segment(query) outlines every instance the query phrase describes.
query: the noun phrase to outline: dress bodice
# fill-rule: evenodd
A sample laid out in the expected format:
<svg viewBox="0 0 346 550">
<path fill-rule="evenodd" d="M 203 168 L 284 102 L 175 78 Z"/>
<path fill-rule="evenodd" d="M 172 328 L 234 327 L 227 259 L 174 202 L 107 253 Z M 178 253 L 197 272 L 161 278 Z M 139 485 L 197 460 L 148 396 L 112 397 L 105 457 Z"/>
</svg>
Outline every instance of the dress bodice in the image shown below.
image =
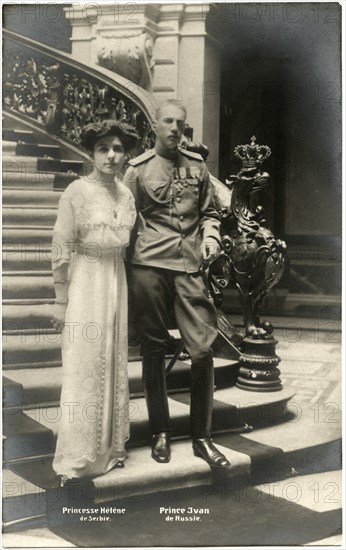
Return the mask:
<svg viewBox="0 0 346 550">
<path fill-rule="evenodd" d="M 108 185 L 86 178 L 73 181 L 64 192 L 59 202 L 58 215 L 53 234 L 53 252 L 52 257 L 53 267 L 69 260 L 71 251 L 80 249 L 95 250 L 115 250 L 124 248 L 129 244 L 130 234 L 136 218 L 136 213 L 133 196 L 129 190 L 119 181 Z M 57 257 L 54 263 L 54 255 Z"/>
</svg>

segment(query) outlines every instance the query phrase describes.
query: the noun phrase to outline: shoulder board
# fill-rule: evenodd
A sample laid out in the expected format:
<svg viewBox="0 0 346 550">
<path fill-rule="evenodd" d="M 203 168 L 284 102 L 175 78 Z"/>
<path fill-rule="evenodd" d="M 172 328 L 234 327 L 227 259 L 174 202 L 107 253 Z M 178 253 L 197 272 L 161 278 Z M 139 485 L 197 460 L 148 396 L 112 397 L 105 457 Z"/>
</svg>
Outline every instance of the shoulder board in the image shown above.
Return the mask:
<svg viewBox="0 0 346 550">
<path fill-rule="evenodd" d="M 154 156 L 156 155 L 155 149 L 149 149 L 142 154 L 128 161 L 128 164 L 132 166 L 136 166 L 148 160 Z"/>
<path fill-rule="evenodd" d="M 203 162 L 203 160 L 202 156 L 198 153 L 192 152 L 180 147 L 178 148 L 179 152 L 183 154 L 183 155 L 196 160 Z"/>
</svg>

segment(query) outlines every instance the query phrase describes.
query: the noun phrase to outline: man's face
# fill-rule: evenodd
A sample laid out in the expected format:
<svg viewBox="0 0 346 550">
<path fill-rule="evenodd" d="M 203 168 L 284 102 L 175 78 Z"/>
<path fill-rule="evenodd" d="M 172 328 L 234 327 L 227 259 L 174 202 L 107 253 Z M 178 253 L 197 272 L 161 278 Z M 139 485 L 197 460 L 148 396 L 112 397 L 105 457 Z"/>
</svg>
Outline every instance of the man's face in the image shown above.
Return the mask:
<svg viewBox="0 0 346 550">
<path fill-rule="evenodd" d="M 155 132 L 157 136 L 157 143 L 165 149 L 173 150 L 178 146 L 185 127 L 185 119 L 186 117 L 184 111 L 179 107 L 172 105 L 164 105 L 161 110 L 155 125 Z"/>
</svg>

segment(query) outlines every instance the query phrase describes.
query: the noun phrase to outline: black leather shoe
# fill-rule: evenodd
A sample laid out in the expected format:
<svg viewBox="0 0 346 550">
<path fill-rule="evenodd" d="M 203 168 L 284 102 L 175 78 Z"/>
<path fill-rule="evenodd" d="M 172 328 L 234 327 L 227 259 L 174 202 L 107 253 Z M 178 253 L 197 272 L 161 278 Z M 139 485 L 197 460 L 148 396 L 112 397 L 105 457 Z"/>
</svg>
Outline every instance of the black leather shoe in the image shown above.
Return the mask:
<svg viewBox="0 0 346 550">
<path fill-rule="evenodd" d="M 202 438 L 193 440 L 193 447 L 194 455 L 203 459 L 212 467 L 225 468 L 231 465 L 224 455 L 214 446 L 211 438 Z"/>
<path fill-rule="evenodd" d="M 152 451 L 151 455 L 153 459 L 160 463 L 168 463 L 171 457 L 170 446 L 170 437 L 168 432 L 161 432 L 154 435 L 152 441 Z"/>
</svg>

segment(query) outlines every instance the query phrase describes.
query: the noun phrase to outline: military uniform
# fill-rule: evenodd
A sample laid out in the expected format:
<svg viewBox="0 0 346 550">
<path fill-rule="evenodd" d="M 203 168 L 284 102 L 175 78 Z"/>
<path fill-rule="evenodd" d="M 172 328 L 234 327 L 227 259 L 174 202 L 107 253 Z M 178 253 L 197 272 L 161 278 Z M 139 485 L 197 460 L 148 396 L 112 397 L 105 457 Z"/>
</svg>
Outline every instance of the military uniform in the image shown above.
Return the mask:
<svg viewBox="0 0 346 550">
<path fill-rule="evenodd" d="M 169 337 L 167 327 L 170 310 L 174 308 L 176 321 L 186 348 L 191 357 L 193 378 L 199 389 L 199 395 L 192 396 L 191 409 L 199 416 L 203 415 L 200 409 L 209 409 L 212 401 L 213 371 L 211 346 L 217 336 L 216 310 L 209 298 L 199 270 L 203 259 L 201 248 L 202 240 L 209 236 L 220 242 L 220 219 L 214 204 L 214 193 L 207 168 L 200 155 L 178 148 L 175 152 L 166 151 L 159 154 L 154 148 L 129 162 L 130 166 L 125 175 L 124 182 L 134 195 L 138 214 L 131 255 L 132 269 L 131 285 L 135 298 L 134 315 L 143 339 L 143 377 L 149 413 L 149 418 L 153 433 L 170 430 L 164 371 L 164 357 Z M 206 426 L 198 427 L 196 421 L 193 430 L 195 437 L 204 437 Z"/>
<path fill-rule="evenodd" d="M 219 227 L 221 222 L 214 206 L 213 190 L 207 169 L 200 155 L 180 149 L 175 157 L 170 159 L 157 155 L 153 149 L 129 162 L 130 166 L 125 176 L 125 181 L 135 197 L 138 213 L 138 233 L 132 258 L 134 264 L 165 268 L 188 273 L 198 273 L 202 260 L 200 248 L 202 237 L 210 236 L 220 241 Z"/>
</svg>

